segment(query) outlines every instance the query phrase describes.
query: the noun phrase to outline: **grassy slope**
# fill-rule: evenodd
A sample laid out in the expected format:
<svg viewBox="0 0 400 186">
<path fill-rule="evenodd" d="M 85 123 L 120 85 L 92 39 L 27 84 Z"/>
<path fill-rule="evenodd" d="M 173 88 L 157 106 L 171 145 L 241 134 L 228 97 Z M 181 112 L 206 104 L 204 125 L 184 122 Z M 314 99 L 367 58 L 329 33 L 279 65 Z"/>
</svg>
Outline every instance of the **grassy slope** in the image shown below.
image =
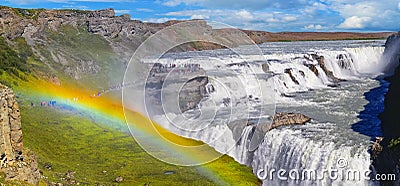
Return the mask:
<svg viewBox="0 0 400 186">
<path fill-rule="evenodd" d="M 62 182 L 61 179 L 68 170 L 76 172 L 75 177 L 77 181 L 91 185 L 98 183 L 102 183 L 108 185 L 116 183 L 112 181 L 118 176 L 122 176 L 125 180 L 121 185 L 142 185 L 148 182 L 154 183 L 154 185 L 215 185 L 215 180 L 211 180 L 202 174 L 199 174 L 199 167 L 182 167 L 170 165 L 155 159 L 142 150 L 133 139 L 130 135 L 125 134 L 110 128 L 105 127 L 98 121 L 94 121 L 81 115 L 75 110 L 69 111 L 43 107 L 31 107 L 22 100 L 21 110 L 24 135 L 24 143 L 26 147 L 36 152 L 41 170 L 48 179 L 53 182 Z M 225 156 L 218 160 L 204 166 L 218 171 L 213 173 L 219 175 L 229 184 L 242 185 L 255 185 L 258 181 L 252 173 L 250 168 L 237 163 L 230 157 Z M 52 169 L 49 170 L 42 167 L 46 164 L 52 164 Z M 163 174 L 166 171 L 173 171 L 177 174 L 167 175 Z"/>
</svg>

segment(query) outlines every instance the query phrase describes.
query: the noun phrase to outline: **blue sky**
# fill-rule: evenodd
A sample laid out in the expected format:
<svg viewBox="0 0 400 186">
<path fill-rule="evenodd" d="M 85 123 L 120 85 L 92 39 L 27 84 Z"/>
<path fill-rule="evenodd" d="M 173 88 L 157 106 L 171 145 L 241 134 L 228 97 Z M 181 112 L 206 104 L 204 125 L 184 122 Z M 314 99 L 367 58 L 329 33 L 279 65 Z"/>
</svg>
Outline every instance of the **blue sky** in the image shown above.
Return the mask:
<svg viewBox="0 0 400 186">
<path fill-rule="evenodd" d="M 204 19 L 224 23 L 239 28 L 246 29 L 270 31 L 276 32 L 281 31 L 357 31 L 361 32 L 376 31 L 400 31 L 400 0 L 235 0 L 157 0 L 153 1 L 143 0 L 0 0 L 0 5 L 24 8 L 70 9 L 77 9 L 92 10 L 110 8 L 114 8 L 117 15 L 126 14 L 130 14 L 132 19 L 136 19 L 149 22 L 164 22 L 168 20 L 197 19 Z"/>
</svg>

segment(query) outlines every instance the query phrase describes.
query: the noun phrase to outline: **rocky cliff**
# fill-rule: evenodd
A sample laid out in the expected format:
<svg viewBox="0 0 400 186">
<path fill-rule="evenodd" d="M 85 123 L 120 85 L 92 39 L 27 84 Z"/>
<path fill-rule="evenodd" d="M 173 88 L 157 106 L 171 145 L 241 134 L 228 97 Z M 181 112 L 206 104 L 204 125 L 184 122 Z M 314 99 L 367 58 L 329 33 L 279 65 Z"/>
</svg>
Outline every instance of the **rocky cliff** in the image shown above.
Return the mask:
<svg viewBox="0 0 400 186">
<path fill-rule="evenodd" d="M 385 97 L 385 109 L 383 113 L 381 113 L 380 118 L 382 122 L 382 130 L 385 137 L 391 139 L 400 137 L 400 126 L 397 119 L 400 109 L 400 67 L 398 66 L 400 62 L 400 33 L 391 36 L 387 39 L 386 43 L 386 47 L 384 52 L 385 60 L 391 60 L 390 64 L 395 64 L 390 68 L 395 69 L 394 75 L 386 79 L 391 83 L 389 89 Z"/>
<path fill-rule="evenodd" d="M 400 33 L 391 36 L 387 39 L 384 54 L 384 60 L 390 60 L 393 66 L 387 69 L 395 69 L 393 76 L 386 79 L 390 82 L 390 85 L 388 91 L 385 97 L 384 106 L 384 110 L 379 117 L 381 121 L 381 126 L 383 134 L 383 140 L 381 143 L 383 147 L 376 151 L 372 150 L 372 159 L 374 160 L 373 164 L 378 172 L 378 173 L 383 174 L 383 173 L 390 174 L 396 174 L 396 181 L 381 181 L 381 185 L 399 185 L 399 172 L 398 167 L 400 167 L 400 126 L 398 120 L 400 109 L 400 66 L 398 66 L 400 62 Z"/>
<path fill-rule="evenodd" d="M 20 113 L 18 105 L 15 99 L 15 96 L 12 90 L 0 84 L 0 156 L 0 172 L 3 172 L 5 175 L 5 181 L 18 181 L 24 183 L 29 183 L 34 185 L 38 184 L 40 174 L 39 173 L 38 166 L 35 155 L 31 152 L 23 148 L 23 145 L 22 138 L 23 140 Z"/>
</svg>

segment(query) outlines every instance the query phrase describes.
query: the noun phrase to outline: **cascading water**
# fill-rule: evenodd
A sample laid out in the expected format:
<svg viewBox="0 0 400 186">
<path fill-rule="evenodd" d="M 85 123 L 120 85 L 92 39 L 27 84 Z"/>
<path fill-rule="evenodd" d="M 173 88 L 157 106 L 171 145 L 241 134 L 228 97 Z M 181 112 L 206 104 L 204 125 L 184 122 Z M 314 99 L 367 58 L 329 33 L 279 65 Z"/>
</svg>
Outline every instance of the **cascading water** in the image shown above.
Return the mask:
<svg viewBox="0 0 400 186">
<path fill-rule="evenodd" d="M 249 126 L 248 126 L 244 128 L 240 139 L 237 143 L 238 148 L 234 149 L 238 152 L 235 153 L 238 158 L 239 158 L 238 161 L 242 163 L 246 163 L 248 161 L 249 157 L 248 158 L 249 154 L 247 148 L 250 142 L 250 135 L 251 135 L 253 131 L 253 127 Z"/>
<path fill-rule="evenodd" d="M 336 179 L 330 179 L 326 173 L 323 179 L 292 179 L 285 180 L 275 178 L 263 178 L 264 185 L 282 184 L 291 185 L 307 185 L 315 183 L 320 183 L 324 185 L 339 185 L 343 184 L 362 185 L 374 184 L 374 182 L 366 179 L 365 173 L 370 170 L 370 156 L 368 152 L 370 138 L 380 135 L 380 131 L 354 131 L 352 126 L 360 122 L 359 114 L 368 102 L 364 96 L 365 92 L 380 86 L 379 82 L 373 78 L 380 76 L 388 64 L 380 59 L 384 49 L 383 45 L 384 41 L 332 41 L 325 42 L 267 43 L 259 46 L 263 49 L 265 60 L 253 57 L 250 50 L 248 55 L 236 57 L 229 51 L 221 50 L 183 53 L 158 60 L 159 63 L 170 64 L 179 63 L 189 63 L 198 64 L 213 77 L 206 86 L 207 97 L 203 98 L 197 108 L 185 112 L 185 117 L 172 113 L 154 116 L 153 119 L 168 129 L 180 135 L 202 141 L 213 147 L 218 151 L 229 155 L 239 162 L 253 167 L 253 171 L 257 175 L 259 170 L 274 169 L 282 169 L 286 171 L 286 178 L 289 170 L 315 170 L 317 175 L 326 169 L 351 170 L 358 171 L 360 175 L 357 179 L 346 178 Z M 231 112 L 228 106 L 246 109 L 246 106 L 251 106 L 260 100 L 254 81 L 260 81 L 262 86 L 268 86 L 268 82 L 274 82 L 275 87 L 273 89 L 277 104 L 277 111 L 302 113 L 313 118 L 312 122 L 301 126 L 284 127 L 272 130 L 266 133 L 263 141 L 254 152 L 248 150 L 250 142 L 255 130 L 255 125 L 243 125 L 233 126 L 228 122 L 251 117 L 252 110 L 249 115 L 241 115 L 241 112 Z M 197 133 L 174 129 L 167 124 L 172 118 L 187 129 L 193 129 L 205 122 L 211 122 L 208 127 Z M 215 116 L 216 120 L 192 123 L 189 117 L 198 117 L 197 109 L 201 109 L 201 113 L 206 114 L 216 109 Z M 246 90 L 231 90 L 237 88 L 238 80 L 232 77 L 238 77 Z M 365 129 L 380 130 L 375 125 Z M 225 73 L 227 69 L 235 74 Z M 376 104 L 383 105 L 383 100 Z M 339 161 L 346 164 L 340 166 Z M 209 63 L 214 60 L 219 63 Z M 363 135 L 367 133 L 375 136 Z"/>
</svg>

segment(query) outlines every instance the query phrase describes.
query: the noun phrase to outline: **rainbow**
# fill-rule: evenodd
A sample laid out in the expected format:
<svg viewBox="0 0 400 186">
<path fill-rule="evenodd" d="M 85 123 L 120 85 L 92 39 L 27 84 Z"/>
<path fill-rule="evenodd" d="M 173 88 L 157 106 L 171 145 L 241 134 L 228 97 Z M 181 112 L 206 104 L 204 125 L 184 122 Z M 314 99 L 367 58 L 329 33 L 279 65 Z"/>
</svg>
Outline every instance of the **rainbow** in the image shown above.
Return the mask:
<svg viewBox="0 0 400 186">
<path fill-rule="evenodd" d="M 178 158 L 183 159 L 188 164 L 195 164 L 198 162 L 209 162 L 210 157 L 219 157 L 222 155 L 202 142 L 182 137 L 168 131 L 155 123 L 140 113 L 133 110 L 124 110 L 121 102 L 107 96 L 97 97 L 91 97 L 92 93 L 87 90 L 80 89 L 73 85 L 67 85 L 61 86 L 41 80 L 31 79 L 28 83 L 24 84 L 18 91 L 25 93 L 38 101 L 49 101 L 53 99 L 57 101 L 57 105 L 61 105 L 71 107 L 83 113 L 89 117 L 106 122 L 100 122 L 105 125 L 126 132 L 131 132 L 134 137 L 139 136 L 148 139 L 148 145 L 160 150 L 160 152 L 164 151 L 164 155 L 168 155 L 168 153 L 174 152 L 173 158 Z M 229 178 L 223 178 L 216 173 L 218 172 L 211 167 L 202 165 L 196 167 L 200 173 L 217 183 L 222 185 L 226 185 Z M 196 147 L 199 146 L 206 146 L 209 148 L 202 148 L 198 149 L 189 147 Z M 128 125 L 126 121 L 130 121 Z M 186 148 L 190 148 L 189 152 Z"/>
</svg>

